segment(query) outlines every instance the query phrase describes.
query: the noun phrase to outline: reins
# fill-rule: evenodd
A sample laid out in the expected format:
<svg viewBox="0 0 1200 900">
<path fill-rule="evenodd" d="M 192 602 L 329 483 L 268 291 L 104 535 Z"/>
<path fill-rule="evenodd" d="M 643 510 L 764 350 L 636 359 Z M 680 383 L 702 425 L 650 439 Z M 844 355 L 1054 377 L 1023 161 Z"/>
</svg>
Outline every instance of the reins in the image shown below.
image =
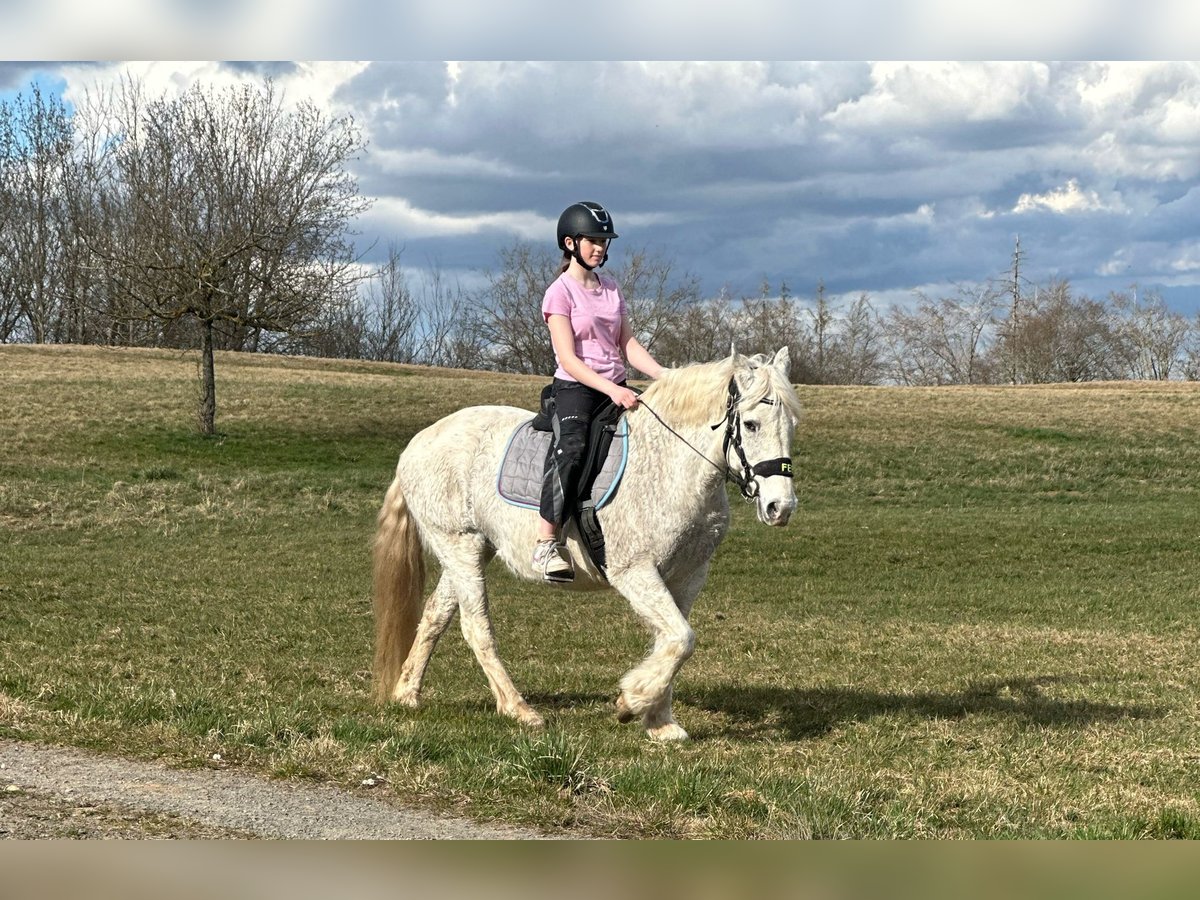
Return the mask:
<svg viewBox="0 0 1200 900">
<path fill-rule="evenodd" d="M 645 407 L 663 427 L 723 475 L 726 480 L 738 486 L 741 496 L 748 502 L 752 502 L 759 494 L 759 485 L 755 476 L 783 475 L 792 478 L 792 466 L 790 458 L 784 457 L 765 461 L 752 465 L 747 460 L 742 443 L 741 417 L 737 407 L 741 394 L 735 378 L 730 377 L 725 415 L 722 420 L 710 426 L 713 431 L 725 424 L 726 430 L 723 442 L 722 453 L 725 464 L 724 468 L 715 463 L 663 420 L 655 410 L 639 397 L 639 404 Z M 732 445 L 743 468 L 741 473 L 735 472 L 728 462 L 728 451 Z M 760 402 L 774 405 L 775 401 L 764 397 Z"/>
<path fill-rule="evenodd" d="M 733 473 L 727 463 L 722 471 L 721 466 L 714 462 L 662 419 L 656 411 L 643 399 L 639 399 L 638 405 L 643 407 L 668 431 L 725 477 L 742 488 L 741 482 L 738 476 Z M 720 423 L 714 427 L 719 427 Z"/>
</svg>

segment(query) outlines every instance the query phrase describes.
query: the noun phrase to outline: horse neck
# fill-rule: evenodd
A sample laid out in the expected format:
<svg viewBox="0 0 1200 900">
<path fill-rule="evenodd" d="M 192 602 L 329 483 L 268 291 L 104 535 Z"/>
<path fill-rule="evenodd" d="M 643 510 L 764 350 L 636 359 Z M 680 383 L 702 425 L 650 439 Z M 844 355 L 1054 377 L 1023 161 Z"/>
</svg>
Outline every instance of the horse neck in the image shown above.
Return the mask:
<svg viewBox="0 0 1200 900">
<path fill-rule="evenodd" d="M 691 487 L 692 492 L 709 494 L 723 484 L 726 468 L 723 456 L 724 427 L 714 429 L 711 423 L 722 420 L 725 391 L 732 373 L 732 364 L 727 360 L 676 370 L 646 391 L 644 408 L 631 413 L 650 446 L 657 448 L 656 457 L 662 467 L 656 474 L 659 479 L 670 479 L 672 484 Z"/>
<path fill-rule="evenodd" d="M 650 450 L 654 461 L 649 463 L 651 477 L 681 487 L 691 487 L 694 492 L 708 494 L 723 486 L 726 471 L 723 456 L 724 428 L 714 429 L 709 425 L 680 425 L 659 421 L 647 409 L 636 412 L 637 422 L 631 422 L 631 431 L 637 431 Z"/>
</svg>

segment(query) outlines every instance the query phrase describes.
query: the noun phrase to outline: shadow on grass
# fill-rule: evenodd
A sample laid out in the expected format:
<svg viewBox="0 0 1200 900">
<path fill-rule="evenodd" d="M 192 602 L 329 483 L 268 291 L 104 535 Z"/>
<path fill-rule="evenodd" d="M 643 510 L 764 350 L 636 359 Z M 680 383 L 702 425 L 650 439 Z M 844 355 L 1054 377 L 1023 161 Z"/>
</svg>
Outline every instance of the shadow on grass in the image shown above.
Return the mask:
<svg viewBox="0 0 1200 900">
<path fill-rule="evenodd" d="M 676 693 L 678 701 L 730 718 L 732 723 L 728 731 L 747 737 L 759 733 L 780 733 L 792 740 L 818 737 L 847 722 L 864 721 L 880 715 L 909 715 L 939 719 L 958 719 L 976 715 L 1020 718 L 1033 725 L 1071 727 L 1097 722 L 1161 717 L 1165 711 L 1148 705 L 1098 703 L 1085 700 L 1061 700 L 1043 695 L 1043 687 L 1077 680 L 1056 676 L 982 680 L 959 692 L 885 693 L 837 687 L 815 688 L 752 687 L 723 684 L 709 687 L 691 686 Z"/>
<path fill-rule="evenodd" d="M 524 694 L 526 700 L 536 709 L 560 711 L 600 706 L 614 707 L 617 691 L 615 686 L 611 694 L 563 691 L 549 692 L 540 692 L 534 691 Z"/>
</svg>

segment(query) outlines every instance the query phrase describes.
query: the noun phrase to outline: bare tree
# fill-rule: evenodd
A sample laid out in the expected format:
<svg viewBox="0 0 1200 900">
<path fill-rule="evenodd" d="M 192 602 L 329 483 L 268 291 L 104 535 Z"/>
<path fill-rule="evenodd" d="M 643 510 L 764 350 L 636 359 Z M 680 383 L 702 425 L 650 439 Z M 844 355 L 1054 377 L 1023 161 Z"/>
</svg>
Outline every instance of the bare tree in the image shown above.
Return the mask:
<svg viewBox="0 0 1200 900">
<path fill-rule="evenodd" d="M 420 312 L 401 263 L 402 248 L 392 243 L 388 249 L 388 259 L 377 268 L 369 282 L 362 310 L 364 324 L 362 353 L 368 359 L 391 362 L 412 363 L 416 357 L 418 337 L 416 327 Z"/>
<path fill-rule="evenodd" d="M 830 383 L 830 352 L 833 339 L 832 327 L 835 320 L 834 313 L 825 295 L 825 287 L 823 281 L 819 281 L 817 289 L 816 303 L 808 313 L 810 321 L 810 333 L 812 337 L 813 361 L 813 383 Z"/>
<path fill-rule="evenodd" d="M 1009 297 L 1008 315 L 1002 324 L 996 350 L 1001 359 L 1008 383 L 1016 384 L 1020 380 L 1024 347 L 1021 340 L 1025 334 L 1024 323 L 1028 302 L 1025 298 L 1023 290 L 1026 280 L 1021 273 L 1021 267 L 1024 257 L 1020 242 L 1020 236 L 1016 235 L 1009 273 L 1002 285 L 1001 291 Z"/>
<path fill-rule="evenodd" d="M 16 239 L 10 224 L 19 218 L 20 201 L 14 183 L 15 132 L 12 127 L 10 106 L 0 104 L 0 343 L 5 343 L 20 337 L 19 327 L 23 313 L 20 297 L 20 280 Z"/>
<path fill-rule="evenodd" d="M 730 346 L 735 340 L 728 298 L 720 297 L 692 301 L 684 305 L 675 319 L 669 323 L 659 336 L 655 348 L 655 357 L 662 365 L 677 366 L 693 362 L 706 362 L 720 357 L 728 353 Z"/>
<path fill-rule="evenodd" d="M 789 346 L 792 360 L 791 377 L 793 381 L 807 381 L 812 379 L 805 376 L 806 356 L 801 350 L 807 331 L 801 320 L 802 311 L 792 298 L 785 285 L 781 285 L 779 298 L 773 297 L 771 285 L 764 280 L 757 298 L 742 298 L 740 305 L 726 314 L 732 317 L 733 342 L 739 351 L 749 354 L 771 352 L 782 346 Z M 725 346 L 722 353 L 728 353 L 729 347 Z"/>
<path fill-rule="evenodd" d="M 634 248 L 627 256 L 624 265 L 614 271 L 614 276 L 620 285 L 625 299 L 631 327 L 640 342 L 653 354 L 657 354 L 664 339 L 685 309 L 695 304 L 699 298 L 699 280 L 690 274 L 674 277 L 672 261 L 644 248 Z"/>
<path fill-rule="evenodd" d="M 319 318 L 302 332 L 281 332 L 258 336 L 254 352 L 273 353 L 343 359 L 371 358 L 365 353 L 370 341 L 369 307 L 359 298 L 347 304 L 331 305 L 322 312 Z M 233 337 L 227 333 L 224 340 L 231 341 Z"/>
<path fill-rule="evenodd" d="M 1200 313 L 1191 322 L 1186 343 L 1183 349 L 1184 359 L 1183 377 L 1192 381 L 1200 380 Z"/>
<path fill-rule="evenodd" d="M 1110 312 L 1103 303 L 1073 295 L 1068 282 L 1057 281 L 1035 291 L 1032 299 L 1026 301 L 1022 315 L 1015 328 L 1010 322 L 1001 330 L 999 354 L 1007 362 L 1015 361 L 1016 369 L 1007 369 L 1006 374 L 1015 382 L 1037 383 L 1054 382 L 1075 382 L 1122 377 L 1124 367 L 1118 355 L 1118 339 L 1113 330 Z M 1007 344 L 1014 340 L 1020 352 L 1014 352 Z"/>
<path fill-rule="evenodd" d="M 421 338 L 414 361 L 428 365 L 455 368 L 479 368 L 487 365 L 487 331 L 478 298 L 466 292 L 456 280 L 452 284 L 446 277 L 439 266 L 435 265 L 422 273 L 417 303 L 419 313 L 417 329 Z"/>
<path fill-rule="evenodd" d="M 348 237 L 349 223 L 368 206 L 345 164 L 365 148 L 352 119 L 329 118 L 309 102 L 287 109 L 271 81 L 218 91 L 195 86 L 177 98 L 143 100 L 139 84 L 129 82 L 113 99 L 114 132 L 104 162 L 104 228 L 92 239 L 118 300 L 113 316 L 155 325 L 164 333 L 181 325 L 195 327 L 201 352 L 200 427 L 206 435 L 215 432 L 216 395 L 213 352 L 219 325 L 230 343 L 259 349 L 280 337 L 316 332 L 334 310 L 350 303 L 360 275 Z"/>
<path fill-rule="evenodd" d="M 919 292 L 917 306 L 910 312 L 894 306 L 887 317 L 885 331 L 894 379 L 904 384 L 926 385 L 985 383 L 991 380 L 991 371 L 986 359 L 985 336 L 999 302 L 993 288 L 960 286 L 957 297 L 942 297 L 934 301 Z"/>
<path fill-rule="evenodd" d="M 862 293 L 855 300 L 841 320 L 830 349 L 826 352 L 823 366 L 825 375 L 823 383 L 867 385 L 879 383 L 884 377 L 882 354 L 883 341 L 879 319 L 872 306 L 867 294 Z"/>
<path fill-rule="evenodd" d="M 62 338 L 67 314 L 62 291 L 63 250 L 70 224 L 65 205 L 65 179 L 72 148 L 72 126 L 62 101 L 44 97 L 35 83 L 29 96 L 19 95 L 12 101 L 0 103 L 0 287 L 5 295 L 0 300 L 0 337 L 8 338 L 20 322 L 21 334 L 37 344 Z"/>
<path fill-rule="evenodd" d="M 548 374 L 555 370 L 554 356 L 548 332 L 541 313 L 541 305 L 546 289 L 558 276 L 561 263 L 557 254 L 527 242 L 516 241 L 500 252 L 501 266 L 499 271 L 485 273 L 489 284 L 479 303 L 479 326 L 486 345 L 484 367 L 525 374 Z"/>
<path fill-rule="evenodd" d="M 1130 293 L 1118 292 L 1110 296 L 1111 307 L 1117 320 L 1115 331 L 1119 338 L 1119 346 L 1128 367 L 1130 378 L 1166 381 L 1181 364 L 1190 326 L 1186 317 L 1169 309 L 1160 295 L 1154 291 L 1147 291 L 1140 298 L 1135 287 Z"/>
<path fill-rule="evenodd" d="M 7 269 L 0 265 L 0 343 L 6 343 L 14 339 L 17 334 L 17 329 L 20 317 L 20 310 L 13 287 L 14 279 L 13 274 Z M 4 216 L 4 211 L 0 207 L 0 216 Z"/>
</svg>

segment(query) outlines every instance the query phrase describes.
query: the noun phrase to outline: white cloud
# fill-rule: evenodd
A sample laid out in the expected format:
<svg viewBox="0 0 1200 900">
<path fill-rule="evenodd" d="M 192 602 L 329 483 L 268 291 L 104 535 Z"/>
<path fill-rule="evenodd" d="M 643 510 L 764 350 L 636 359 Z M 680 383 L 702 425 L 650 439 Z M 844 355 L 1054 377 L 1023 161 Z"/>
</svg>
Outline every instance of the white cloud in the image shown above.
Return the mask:
<svg viewBox="0 0 1200 900">
<path fill-rule="evenodd" d="M 1189 238 L 1184 240 L 1131 241 L 1119 247 L 1096 270 L 1096 274 L 1112 280 L 1115 289 L 1122 289 L 1131 284 L 1138 283 L 1148 287 L 1154 284 L 1173 286 L 1200 286 L 1200 241 Z"/>
<path fill-rule="evenodd" d="M 1169 270 L 1180 273 L 1193 273 L 1200 272 L 1200 243 L 1192 242 L 1180 248 L 1174 259 L 1169 262 Z"/>
<path fill-rule="evenodd" d="M 447 154 L 432 148 L 410 149 L 375 148 L 371 154 L 372 161 L 382 174 L 411 176 L 432 175 L 506 178 L 531 174 L 506 163 L 474 154 Z"/>
<path fill-rule="evenodd" d="M 528 211 L 479 212 L 468 214 L 447 214 L 419 208 L 398 197 L 379 198 L 373 207 L 363 218 L 365 224 L 375 231 L 393 236 L 402 241 L 435 237 L 461 237 L 490 231 L 504 234 L 506 239 L 517 237 L 526 240 L 538 240 L 554 233 L 555 221 Z"/>
<path fill-rule="evenodd" d="M 306 100 L 328 110 L 336 106 L 335 95 L 340 87 L 366 69 L 369 63 L 350 61 L 310 62 L 242 67 L 214 61 L 132 61 L 99 66 L 63 66 L 60 73 L 68 83 L 62 95 L 68 102 L 79 103 L 85 91 L 103 90 L 129 79 L 141 84 L 149 96 L 177 96 L 197 84 L 219 88 L 260 81 L 265 73 L 269 73 L 281 89 L 286 104 Z"/>
<path fill-rule="evenodd" d="M 1132 265 L 1130 253 L 1127 248 L 1123 247 L 1097 267 L 1096 274 L 1106 277 L 1126 276 Z"/>
<path fill-rule="evenodd" d="M 1122 207 L 1118 198 L 1110 204 L 1106 204 L 1095 190 L 1082 189 L 1076 179 L 1070 179 L 1065 186 L 1040 194 L 1022 193 L 1012 211 L 1019 214 L 1045 210 L 1064 215 L 1084 212 L 1121 211 Z"/>
<path fill-rule="evenodd" d="M 927 203 L 922 203 L 916 209 L 896 215 L 878 218 L 878 224 L 882 227 L 897 227 L 906 228 L 915 226 L 920 227 L 929 227 L 935 224 L 935 214 L 934 205 Z"/>
<path fill-rule="evenodd" d="M 1200 62 L 1125 62 L 1084 64 L 1077 68 L 1074 87 L 1083 123 L 1081 133 L 1082 156 L 1098 170 L 1116 176 L 1154 179 L 1161 181 L 1194 178 L 1200 171 L 1200 158 L 1195 149 L 1200 140 Z"/>
<path fill-rule="evenodd" d="M 460 61 L 434 85 L 414 75 L 410 66 L 380 63 L 379 72 L 391 77 L 390 105 L 379 102 L 377 76 L 364 79 L 357 87 L 385 124 L 409 115 L 395 137 L 406 142 L 434 141 L 461 149 L 485 147 L 534 156 L 584 144 L 594 159 L 618 152 L 634 155 L 691 148 L 754 148 L 804 143 L 817 136 L 821 115 L 861 89 L 867 69 L 864 63 L 832 64 L 743 62 L 518 62 Z"/>
<path fill-rule="evenodd" d="M 1081 106 L 1098 126 L 1110 127 L 1147 116 L 1157 119 L 1161 113 L 1163 104 L 1177 102 L 1181 97 L 1188 98 L 1187 105 L 1194 105 L 1197 83 L 1200 78 L 1200 64 L 1189 62 L 1132 61 L 1128 62 L 1093 62 L 1079 65 L 1076 75 L 1075 87 Z"/>
<path fill-rule="evenodd" d="M 980 122 L 1006 119 L 1027 107 L 1031 100 L 1046 90 L 1050 76 L 1049 66 L 1042 63 L 1008 62 L 882 62 L 872 65 L 870 91 L 843 104 L 825 117 L 831 124 L 855 129 L 924 128 L 946 123 Z"/>
</svg>

